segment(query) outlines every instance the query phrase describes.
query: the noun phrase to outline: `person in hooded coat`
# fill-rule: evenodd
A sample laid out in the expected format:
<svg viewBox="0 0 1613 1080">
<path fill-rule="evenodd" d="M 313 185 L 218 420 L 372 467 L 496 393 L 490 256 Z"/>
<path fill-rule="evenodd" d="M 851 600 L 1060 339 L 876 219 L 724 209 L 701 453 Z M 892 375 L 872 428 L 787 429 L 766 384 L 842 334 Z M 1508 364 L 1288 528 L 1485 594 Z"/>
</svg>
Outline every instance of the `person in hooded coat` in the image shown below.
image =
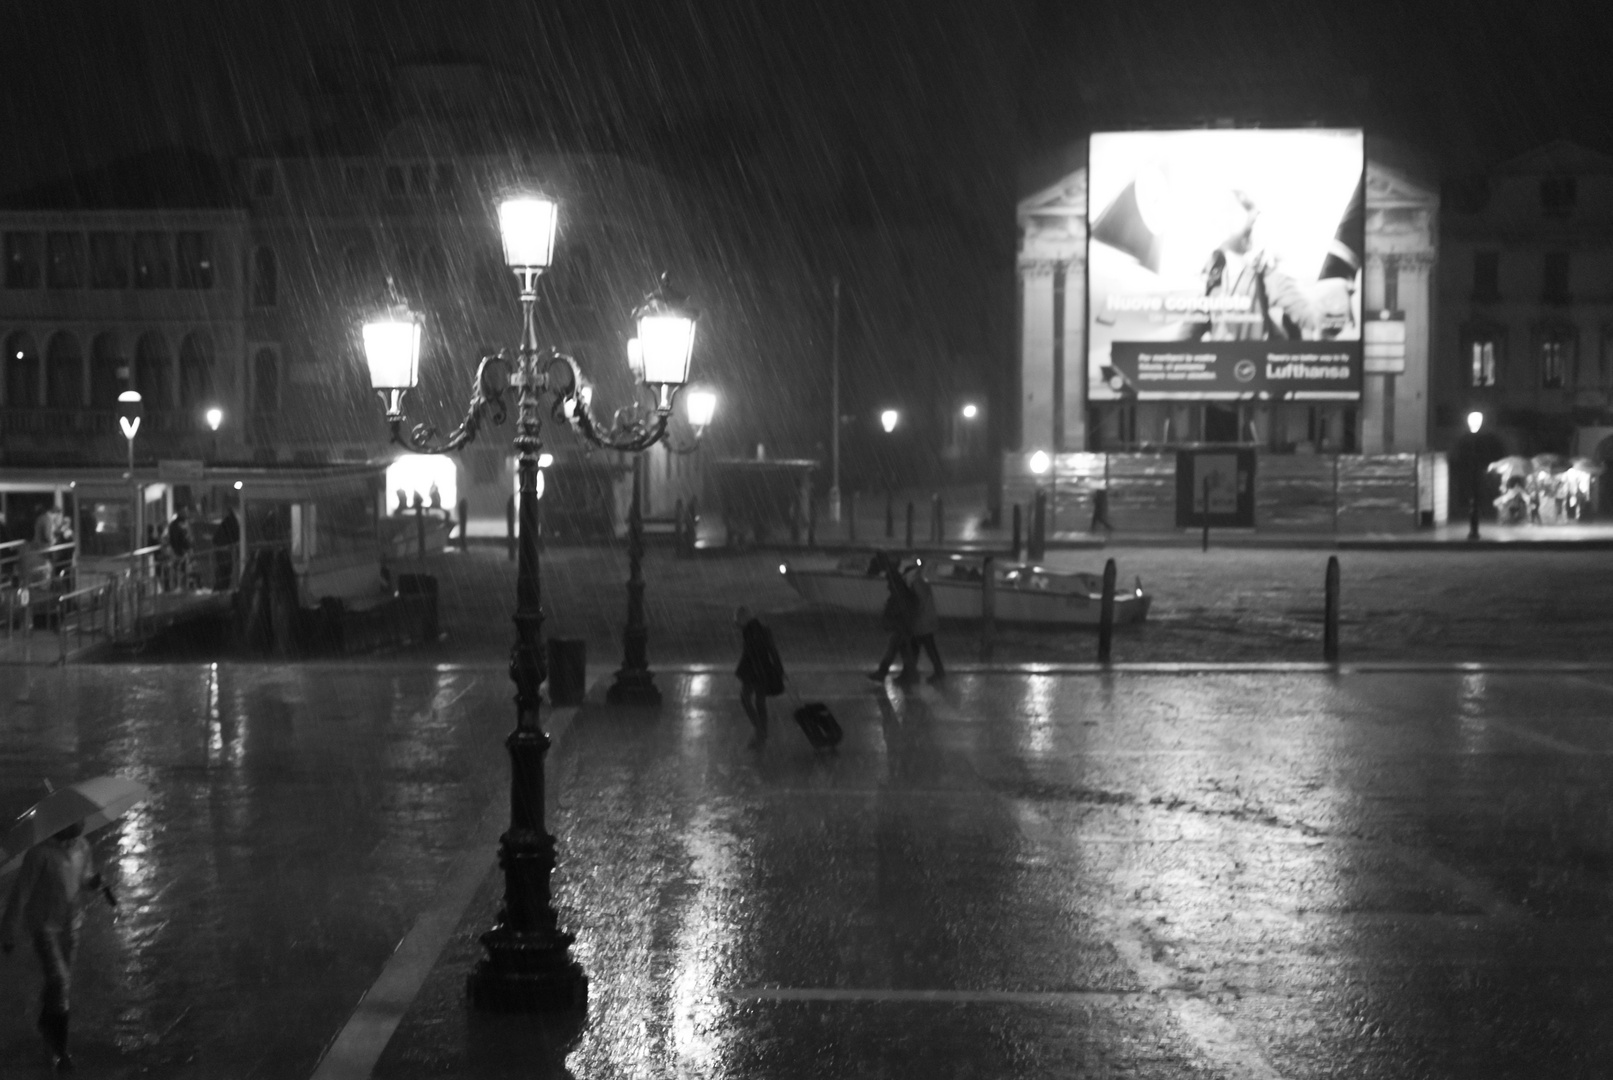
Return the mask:
<svg viewBox="0 0 1613 1080">
<path fill-rule="evenodd" d="M 741 684 L 741 704 L 755 731 L 750 746 L 758 749 L 766 742 L 768 719 L 765 698 L 784 693 L 784 668 L 771 632 L 746 606 L 739 606 L 735 612 L 734 620 L 742 635 L 742 654 L 735 673 Z"/>
<path fill-rule="evenodd" d="M 20 931 L 26 931 L 40 959 L 44 980 L 38 1025 L 59 1072 L 74 1066 L 68 1050 L 72 971 L 83 920 L 83 909 L 94 891 L 99 890 L 114 908 L 117 900 L 101 878 L 88 843 L 83 837 L 83 825 L 79 824 L 65 829 L 27 851 L 0 921 L 0 951 L 8 955 L 14 950 Z"/>
</svg>

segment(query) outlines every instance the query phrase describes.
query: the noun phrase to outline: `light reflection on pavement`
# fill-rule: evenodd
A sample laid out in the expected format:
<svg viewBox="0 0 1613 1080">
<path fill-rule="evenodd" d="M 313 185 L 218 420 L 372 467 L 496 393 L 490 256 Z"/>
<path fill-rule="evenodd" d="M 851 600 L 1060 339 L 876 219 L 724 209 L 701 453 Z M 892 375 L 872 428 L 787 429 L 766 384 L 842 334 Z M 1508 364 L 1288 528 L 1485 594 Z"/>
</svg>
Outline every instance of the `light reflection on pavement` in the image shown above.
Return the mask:
<svg viewBox="0 0 1613 1080">
<path fill-rule="evenodd" d="M 561 842 L 556 901 L 590 981 L 591 1023 L 565 1061 L 574 1077 L 1043 1076 L 1613 1076 L 1610 756 L 1613 673 L 956 673 L 941 687 L 875 689 L 854 672 L 798 672 L 803 696 L 831 703 L 847 732 L 837 755 L 813 754 L 776 699 L 770 745 L 753 753 L 727 671 L 659 675 L 668 702 L 659 717 L 585 706 L 550 759 Z M 150 784 L 155 796 L 96 841 L 124 902 L 115 919 L 93 908 L 80 964 L 75 1036 L 86 1075 L 305 1077 L 468 844 L 504 816 L 510 683 L 493 665 L 204 665 L 36 670 L 27 703 L 0 680 L 0 811 L 15 815 L 53 781 L 118 771 Z M 492 875 L 381 1060 L 375 1076 L 543 1074 L 534 1060 L 499 1051 L 502 1027 L 468 1024 L 457 996 L 476 931 L 490 923 L 499 880 Z M 35 960 L 16 953 L 0 978 L 0 1062 L 34 1062 Z"/>
</svg>

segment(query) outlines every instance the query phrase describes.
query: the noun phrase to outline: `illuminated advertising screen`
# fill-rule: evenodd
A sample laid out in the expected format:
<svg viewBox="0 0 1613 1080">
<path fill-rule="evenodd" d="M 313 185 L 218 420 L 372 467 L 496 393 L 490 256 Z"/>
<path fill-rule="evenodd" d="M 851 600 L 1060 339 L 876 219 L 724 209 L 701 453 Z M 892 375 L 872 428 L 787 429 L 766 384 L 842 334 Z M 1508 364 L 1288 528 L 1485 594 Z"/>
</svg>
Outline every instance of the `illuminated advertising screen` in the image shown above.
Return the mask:
<svg viewBox="0 0 1613 1080">
<path fill-rule="evenodd" d="M 1362 375 L 1361 271 L 1364 251 L 1364 143 L 1360 130 L 1208 130 L 1101 133 L 1091 137 L 1089 166 L 1088 371 L 1090 400 L 1358 399 Z"/>
</svg>

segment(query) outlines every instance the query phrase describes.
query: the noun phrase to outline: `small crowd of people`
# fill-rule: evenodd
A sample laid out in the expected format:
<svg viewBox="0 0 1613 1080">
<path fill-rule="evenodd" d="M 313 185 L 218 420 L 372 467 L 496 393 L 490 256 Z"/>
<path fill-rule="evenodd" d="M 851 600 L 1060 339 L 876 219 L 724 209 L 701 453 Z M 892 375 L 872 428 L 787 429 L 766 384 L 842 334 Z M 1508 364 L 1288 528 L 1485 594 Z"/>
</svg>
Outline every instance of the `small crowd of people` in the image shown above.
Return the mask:
<svg viewBox="0 0 1613 1080">
<path fill-rule="evenodd" d="M 918 681 L 920 652 L 929 658 L 932 683 L 945 679 L 945 669 L 936 640 L 939 619 L 933 590 L 925 575 L 922 559 L 904 566 L 899 559 L 882 552 L 875 554 L 869 567 L 870 575 L 883 575 L 888 591 L 880 623 L 888 635 L 886 650 L 875 670 L 866 677 L 883 684 L 898 657 L 903 662 L 895 681 L 905 685 Z M 741 657 L 734 673 L 741 683 L 740 702 L 754 731 L 749 746 L 757 750 L 766 744 L 768 732 L 767 698 L 786 692 L 787 676 L 771 630 L 744 605 L 735 610 L 734 623 L 741 633 Z"/>
<path fill-rule="evenodd" d="M 158 576 L 165 590 L 208 587 L 221 591 L 231 588 L 236 547 L 241 539 L 240 523 L 233 507 L 227 507 L 220 522 L 211 528 L 211 553 L 197 549 L 196 532 L 201 523 L 193 523 L 189 508 L 181 506 L 166 526 L 152 525 L 147 528 L 146 546 L 157 546 L 156 564 Z"/>
</svg>

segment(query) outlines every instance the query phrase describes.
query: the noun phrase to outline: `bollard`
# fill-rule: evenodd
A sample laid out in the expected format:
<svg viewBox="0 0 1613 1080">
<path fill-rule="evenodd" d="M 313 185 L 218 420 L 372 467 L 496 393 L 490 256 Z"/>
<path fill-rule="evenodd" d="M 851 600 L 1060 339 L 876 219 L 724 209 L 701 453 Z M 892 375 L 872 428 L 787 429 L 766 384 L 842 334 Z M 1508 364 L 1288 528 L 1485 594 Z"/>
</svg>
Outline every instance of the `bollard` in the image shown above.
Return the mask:
<svg viewBox="0 0 1613 1080">
<path fill-rule="evenodd" d="M 508 561 L 515 561 L 517 557 L 516 522 L 515 497 L 511 496 L 507 501 L 506 508 L 506 520 L 507 554 Z"/>
<path fill-rule="evenodd" d="M 426 545 L 426 535 L 423 502 L 417 500 L 414 505 L 417 531 L 418 557 L 424 558 Z"/>
<path fill-rule="evenodd" d="M 468 500 L 462 499 L 458 502 L 459 536 L 459 544 L 461 551 L 468 551 Z"/>
<path fill-rule="evenodd" d="M 895 534 L 894 517 L 894 492 L 887 488 L 887 496 L 885 514 L 885 536 L 887 540 L 893 539 Z"/>
<path fill-rule="evenodd" d="M 1111 661 L 1117 569 L 1115 560 L 1111 558 L 1106 561 L 1103 575 L 1100 608 L 1098 645 L 1098 663 L 1108 665 Z"/>
<path fill-rule="evenodd" d="M 943 497 L 937 492 L 932 495 L 932 538 L 935 543 L 940 544 L 944 542 Z"/>
<path fill-rule="evenodd" d="M 1017 563 L 1021 560 L 1022 544 L 1023 538 L 1022 507 L 1016 503 L 1012 509 L 1011 560 Z"/>
<path fill-rule="evenodd" d="M 845 512 L 848 530 L 848 540 L 854 545 L 857 540 L 857 514 L 856 491 L 852 489 L 846 493 L 846 508 Z"/>
<path fill-rule="evenodd" d="M 906 503 L 905 520 L 905 548 L 910 551 L 914 546 L 914 504 L 910 501 Z"/>
<path fill-rule="evenodd" d="M 1337 556 L 1330 556 L 1326 568 L 1325 587 L 1324 634 L 1323 650 L 1325 663 L 1337 664 L 1339 659 L 1339 602 L 1340 570 Z"/>
<path fill-rule="evenodd" d="M 1210 504 L 1210 479 L 1206 477 L 1203 484 L 1203 499 L 1202 538 L 1201 551 L 1207 552 L 1209 545 L 1210 526 L 1209 522 Z"/>
<path fill-rule="evenodd" d="M 687 553 L 691 556 L 695 554 L 698 548 L 698 528 L 699 524 L 698 501 L 697 496 L 690 496 L 687 511 L 687 527 L 686 531 Z"/>
<path fill-rule="evenodd" d="M 1031 514 L 1030 531 L 1027 546 L 1027 560 L 1033 562 L 1038 562 L 1045 559 L 1047 495 L 1045 491 L 1038 491 L 1035 495 Z"/>
<path fill-rule="evenodd" d="M 996 590 L 995 583 L 995 558 L 988 554 L 983 558 L 981 571 L 982 577 L 982 650 L 985 658 L 989 658 L 994 646 L 996 628 L 995 623 Z"/>
</svg>

